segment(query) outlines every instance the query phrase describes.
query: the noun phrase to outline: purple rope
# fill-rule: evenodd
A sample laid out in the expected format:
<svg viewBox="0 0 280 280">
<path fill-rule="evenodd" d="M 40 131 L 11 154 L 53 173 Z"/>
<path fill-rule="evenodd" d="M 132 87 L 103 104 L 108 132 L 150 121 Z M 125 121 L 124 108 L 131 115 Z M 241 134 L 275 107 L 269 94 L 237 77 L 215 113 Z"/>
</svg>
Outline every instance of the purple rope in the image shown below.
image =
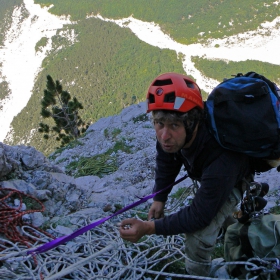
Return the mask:
<svg viewBox="0 0 280 280">
<path fill-rule="evenodd" d="M 185 175 L 173 183 L 163 189 L 159 191 L 139 199 L 139 200 L 127 206 L 108 216 L 92 223 L 84 227 L 83 227 L 69 235 L 57 238 L 37 248 L 27 251 L 27 255 L 32 254 L 39 254 L 47 251 L 67 242 L 84 233 L 87 231 L 92 229 L 110 219 L 129 210 L 143 203 L 152 198 L 156 195 L 163 192 L 179 183 L 188 177 L 188 175 Z"/>
</svg>

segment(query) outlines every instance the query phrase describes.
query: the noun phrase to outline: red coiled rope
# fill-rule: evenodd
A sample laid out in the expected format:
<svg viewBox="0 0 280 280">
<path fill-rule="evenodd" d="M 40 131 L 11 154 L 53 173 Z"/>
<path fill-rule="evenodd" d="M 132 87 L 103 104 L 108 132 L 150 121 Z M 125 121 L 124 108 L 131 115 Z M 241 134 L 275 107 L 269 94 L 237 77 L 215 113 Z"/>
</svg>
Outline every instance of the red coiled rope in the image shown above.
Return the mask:
<svg viewBox="0 0 280 280">
<path fill-rule="evenodd" d="M 15 243 L 17 242 L 26 246 L 30 249 L 32 243 L 36 242 L 37 233 L 38 231 L 54 239 L 54 237 L 42 230 L 30 224 L 23 221 L 23 215 L 30 214 L 36 212 L 45 212 L 45 207 L 41 201 L 30 195 L 24 193 L 15 189 L 4 188 L 0 188 L 0 233 L 3 233 L 11 242 Z M 25 236 L 21 234 L 19 230 L 21 227 L 27 225 L 28 225 L 27 232 L 31 233 L 33 227 L 34 231 L 32 233 L 35 237 Z M 19 206 L 14 206 L 15 199 L 19 199 Z M 33 209 L 29 209 L 23 210 L 22 208 L 23 204 Z M 36 267 L 38 263 L 35 254 L 33 258 Z M 42 273 L 40 273 L 40 280 L 44 279 Z"/>
<path fill-rule="evenodd" d="M 52 238 L 52 236 L 46 232 L 30 224 L 23 221 L 22 217 L 27 214 L 30 214 L 36 212 L 41 212 L 45 211 L 45 207 L 41 201 L 30 195 L 24 193 L 15 189 L 4 188 L 0 188 L 0 233 L 3 233 L 10 241 L 14 242 L 18 242 L 25 245 L 29 248 L 30 247 L 29 243 L 34 243 L 36 240 L 36 238 L 29 237 L 27 236 L 23 236 L 19 230 L 22 226 L 27 225 L 31 228 L 33 228 L 37 231 L 41 232 Z M 32 209 L 22 210 L 23 203 L 28 207 L 32 206 Z M 13 206 L 15 198 L 19 200 L 19 206 Z"/>
</svg>

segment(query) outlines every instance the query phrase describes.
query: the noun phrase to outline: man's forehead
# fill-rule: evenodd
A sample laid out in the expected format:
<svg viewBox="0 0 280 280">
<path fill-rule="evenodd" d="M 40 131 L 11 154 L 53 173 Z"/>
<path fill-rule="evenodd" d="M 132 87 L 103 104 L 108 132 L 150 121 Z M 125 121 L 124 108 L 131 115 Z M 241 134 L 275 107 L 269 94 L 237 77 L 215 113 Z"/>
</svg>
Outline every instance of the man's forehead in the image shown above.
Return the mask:
<svg viewBox="0 0 280 280">
<path fill-rule="evenodd" d="M 174 123 L 174 122 L 178 123 L 182 123 L 183 121 L 177 117 L 170 115 L 166 115 L 164 116 L 157 116 L 159 117 L 155 116 L 154 118 L 154 122 L 155 121 L 170 123 Z"/>
</svg>

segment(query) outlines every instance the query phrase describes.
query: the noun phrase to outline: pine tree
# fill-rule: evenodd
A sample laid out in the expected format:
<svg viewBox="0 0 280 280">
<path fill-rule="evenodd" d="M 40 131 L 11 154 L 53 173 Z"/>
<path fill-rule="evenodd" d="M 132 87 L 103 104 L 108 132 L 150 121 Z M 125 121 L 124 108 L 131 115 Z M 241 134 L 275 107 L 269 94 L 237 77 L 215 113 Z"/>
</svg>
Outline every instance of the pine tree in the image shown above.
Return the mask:
<svg viewBox="0 0 280 280">
<path fill-rule="evenodd" d="M 72 101 L 69 92 L 63 90 L 62 86 L 58 80 L 55 82 L 49 74 L 47 77 L 47 82 L 46 87 L 48 88 L 44 90 L 44 96 L 41 102 L 42 107 L 41 112 L 41 116 L 44 118 L 52 118 L 55 124 L 50 130 L 49 124 L 39 123 L 39 127 L 38 131 L 41 133 L 44 133 L 44 139 L 49 139 L 49 135 L 52 131 L 57 135 L 56 140 L 60 141 L 61 147 L 65 146 L 67 144 L 71 141 L 77 139 L 81 133 L 85 132 L 88 127 L 79 115 L 79 109 L 83 109 L 82 104 L 74 97 Z"/>
</svg>

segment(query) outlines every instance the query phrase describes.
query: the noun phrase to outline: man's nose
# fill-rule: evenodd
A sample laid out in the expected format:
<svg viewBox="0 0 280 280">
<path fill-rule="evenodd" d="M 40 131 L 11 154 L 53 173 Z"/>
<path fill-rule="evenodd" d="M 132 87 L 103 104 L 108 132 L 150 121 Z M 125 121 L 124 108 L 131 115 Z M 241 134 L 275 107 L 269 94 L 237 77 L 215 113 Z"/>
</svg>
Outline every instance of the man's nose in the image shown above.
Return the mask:
<svg viewBox="0 0 280 280">
<path fill-rule="evenodd" d="M 168 140 L 169 139 L 171 134 L 170 135 L 170 130 L 166 127 L 164 127 L 162 131 L 162 135 L 161 136 L 162 140 Z"/>
</svg>

